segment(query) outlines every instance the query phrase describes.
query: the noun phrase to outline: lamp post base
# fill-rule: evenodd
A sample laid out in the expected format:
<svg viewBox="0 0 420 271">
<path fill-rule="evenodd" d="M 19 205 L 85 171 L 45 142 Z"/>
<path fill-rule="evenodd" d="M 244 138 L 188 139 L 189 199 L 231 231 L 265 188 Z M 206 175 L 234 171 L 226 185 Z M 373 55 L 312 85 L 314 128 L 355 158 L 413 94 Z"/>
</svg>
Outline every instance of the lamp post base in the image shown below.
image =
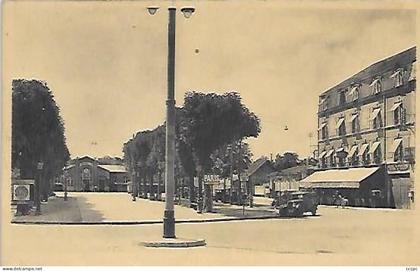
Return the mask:
<svg viewBox="0 0 420 271">
<path fill-rule="evenodd" d="M 175 224 L 174 211 L 172 210 L 165 210 L 164 213 L 163 223 L 164 229 L 163 238 L 176 238 L 175 233 Z"/>
<path fill-rule="evenodd" d="M 192 248 L 197 247 L 206 246 L 206 243 L 204 239 L 190 240 L 192 239 L 183 239 L 169 238 L 167 239 L 166 239 L 154 241 L 141 242 L 140 245 L 147 247 L 158 248 Z"/>
</svg>

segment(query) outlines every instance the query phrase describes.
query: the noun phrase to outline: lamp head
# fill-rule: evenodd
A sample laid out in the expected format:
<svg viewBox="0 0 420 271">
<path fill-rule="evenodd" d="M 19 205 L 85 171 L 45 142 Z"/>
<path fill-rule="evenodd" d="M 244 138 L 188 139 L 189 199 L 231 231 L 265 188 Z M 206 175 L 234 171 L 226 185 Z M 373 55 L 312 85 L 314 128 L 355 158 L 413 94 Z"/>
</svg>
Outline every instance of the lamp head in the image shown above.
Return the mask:
<svg viewBox="0 0 420 271">
<path fill-rule="evenodd" d="M 195 10 L 195 8 L 193 7 L 183 7 L 182 9 L 181 7 L 181 12 L 182 12 L 185 18 L 190 18 L 194 12 Z"/>
<path fill-rule="evenodd" d="M 159 7 L 157 6 L 151 6 L 147 7 L 147 9 L 150 15 L 153 15 L 158 11 Z"/>
</svg>

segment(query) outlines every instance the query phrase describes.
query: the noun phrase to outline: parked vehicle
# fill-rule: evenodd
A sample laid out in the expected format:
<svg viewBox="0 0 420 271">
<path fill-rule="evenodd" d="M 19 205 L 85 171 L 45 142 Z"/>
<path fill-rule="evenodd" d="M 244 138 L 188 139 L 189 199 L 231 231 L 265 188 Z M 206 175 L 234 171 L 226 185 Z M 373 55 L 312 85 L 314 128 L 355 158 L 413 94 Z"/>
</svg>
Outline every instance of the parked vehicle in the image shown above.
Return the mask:
<svg viewBox="0 0 420 271">
<path fill-rule="evenodd" d="M 311 212 L 315 216 L 316 214 L 318 203 L 317 195 L 313 192 L 298 191 L 300 192 L 294 192 L 290 193 L 286 196 L 283 197 L 283 202 L 281 199 L 278 204 L 279 212 L 279 216 L 286 216 L 297 217 L 301 216 L 307 212 Z"/>
<path fill-rule="evenodd" d="M 56 191 L 64 191 L 64 185 L 60 183 L 54 183 L 54 187 L 53 190 Z"/>
</svg>

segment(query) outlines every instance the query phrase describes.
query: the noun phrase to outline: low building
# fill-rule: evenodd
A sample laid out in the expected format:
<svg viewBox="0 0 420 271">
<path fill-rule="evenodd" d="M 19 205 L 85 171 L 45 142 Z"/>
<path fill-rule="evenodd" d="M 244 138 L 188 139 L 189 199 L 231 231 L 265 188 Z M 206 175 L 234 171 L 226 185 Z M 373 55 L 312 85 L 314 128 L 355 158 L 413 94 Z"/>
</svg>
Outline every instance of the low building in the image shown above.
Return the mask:
<svg viewBox="0 0 420 271">
<path fill-rule="evenodd" d="M 348 199 L 349 205 L 353 206 L 372 207 L 387 207 L 387 200 L 386 196 L 387 192 L 387 179 L 388 177 L 385 169 L 382 165 L 381 167 L 360 168 L 338 169 L 334 169 L 316 172 L 300 182 L 300 186 L 305 189 L 310 189 L 318 193 L 320 204 L 330 205 L 335 204 L 338 195 Z"/>
<path fill-rule="evenodd" d="M 264 186 L 264 184 L 269 182 L 269 180 L 268 175 L 274 172 L 274 170 L 269 160 L 265 157 L 261 157 L 251 164 L 247 170 L 246 171 L 247 181 L 248 179 L 248 184 L 247 191 L 251 191 L 252 195 L 256 195 L 255 192 L 256 190 L 260 190 L 259 188 L 263 186 Z"/>
<path fill-rule="evenodd" d="M 89 156 L 84 156 L 70 160 L 69 164 L 64 169 L 64 177 L 62 180 L 67 180 L 67 187 L 68 191 L 80 191 L 115 192 L 127 192 L 128 180 L 128 175 L 124 165 L 120 164 L 102 164 L 96 159 Z"/>
</svg>

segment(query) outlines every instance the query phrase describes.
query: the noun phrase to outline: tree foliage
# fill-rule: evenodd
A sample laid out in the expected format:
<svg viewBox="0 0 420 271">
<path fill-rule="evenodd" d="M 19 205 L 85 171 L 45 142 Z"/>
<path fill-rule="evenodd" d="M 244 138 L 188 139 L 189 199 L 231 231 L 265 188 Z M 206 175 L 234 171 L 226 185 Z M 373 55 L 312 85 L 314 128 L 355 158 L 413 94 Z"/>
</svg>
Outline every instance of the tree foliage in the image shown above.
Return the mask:
<svg viewBox="0 0 420 271">
<path fill-rule="evenodd" d="M 60 111 L 48 86 L 43 82 L 35 80 L 28 80 L 21 79 L 12 81 L 12 168 L 20 168 L 21 178 L 34 178 L 36 173 L 37 163 L 41 161 L 44 163 L 43 172 L 43 178 L 49 180 L 61 173 L 62 170 L 69 158 L 69 154 L 64 133 L 64 123 L 60 115 Z"/>
<path fill-rule="evenodd" d="M 180 177 L 188 179 L 190 190 L 190 200 L 195 199 L 193 179 L 197 174 L 198 165 L 207 172 L 212 170 L 226 176 L 230 161 L 227 152 L 227 145 L 235 146 L 245 137 L 257 137 L 260 132 L 260 122 L 257 116 L 242 104 L 239 94 L 235 92 L 219 95 L 214 93 L 206 94 L 195 92 L 190 92 L 185 95 L 184 108 L 176 108 L 176 125 L 175 129 L 176 137 L 175 172 L 176 177 Z M 150 176 L 158 173 L 165 158 L 165 123 L 152 130 L 140 132 L 126 143 L 123 148 L 125 163 L 134 171 L 134 165 L 139 164 L 144 165 L 138 169 Z M 236 164 L 246 168 L 252 155 L 247 144 L 242 144 L 241 155 L 237 155 L 239 148 L 233 147 L 231 151 L 235 152 Z"/>
<path fill-rule="evenodd" d="M 240 95 L 236 92 L 232 92 L 221 95 L 213 93 L 188 92 L 185 97 L 184 103 L 184 107 L 186 122 L 186 136 L 188 143 L 192 148 L 200 165 L 206 170 L 210 169 L 211 163 L 210 154 L 226 144 L 241 140 L 247 137 L 257 137 L 261 131 L 259 118 L 244 105 L 242 104 Z"/>
</svg>

